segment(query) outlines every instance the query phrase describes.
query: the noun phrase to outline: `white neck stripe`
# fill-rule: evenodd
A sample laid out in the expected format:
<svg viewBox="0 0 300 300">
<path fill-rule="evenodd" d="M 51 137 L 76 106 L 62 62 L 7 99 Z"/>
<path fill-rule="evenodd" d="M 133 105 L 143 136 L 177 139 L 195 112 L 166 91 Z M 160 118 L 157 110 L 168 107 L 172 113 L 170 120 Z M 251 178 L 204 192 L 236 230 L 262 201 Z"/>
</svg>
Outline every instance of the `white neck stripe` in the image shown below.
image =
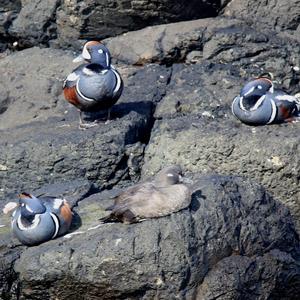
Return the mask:
<svg viewBox="0 0 300 300">
<path fill-rule="evenodd" d="M 51 239 L 53 239 L 57 236 L 59 229 L 60 225 L 59 227 L 59 222 L 58 218 L 55 214 L 51 213 L 50 214 L 51 216 L 55 226 L 55 232 Z"/>
<path fill-rule="evenodd" d="M 267 124 L 269 124 L 273 122 L 276 116 L 277 110 L 276 104 L 275 104 L 274 100 L 271 99 L 270 101 L 272 105 L 272 113 L 270 118 Z"/>
<path fill-rule="evenodd" d="M 114 96 L 119 90 L 121 86 L 121 78 L 117 71 L 116 70 L 112 68 L 111 70 L 112 70 L 115 75 L 117 79 L 117 83 L 113 91 Z"/>
</svg>

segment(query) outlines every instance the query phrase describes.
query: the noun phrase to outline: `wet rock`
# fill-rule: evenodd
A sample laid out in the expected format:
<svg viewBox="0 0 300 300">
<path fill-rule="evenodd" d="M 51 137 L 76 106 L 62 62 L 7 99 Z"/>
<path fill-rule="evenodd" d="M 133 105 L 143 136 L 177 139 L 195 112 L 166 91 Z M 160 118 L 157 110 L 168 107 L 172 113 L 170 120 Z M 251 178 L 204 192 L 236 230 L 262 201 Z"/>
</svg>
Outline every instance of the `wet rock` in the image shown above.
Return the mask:
<svg viewBox="0 0 300 300">
<path fill-rule="evenodd" d="M 22 299 L 40 299 L 41 295 L 46 299 L 79 299 L 83 293 L 90 299 L 168 299 L 172 298 L 191 299 L 198 295 L 196 299 L 212 299 L 217 296 L 221 299 L 228 299 L 232 296 L 249 295 L 251 290 L 260 299 L 287 297 L 292 294 L 295 300 L 300 296 L 299 284 L 300 270 L 296 261 L 299 254 L 299 239 L 294 229 L 290 215 L 285 207 L 272 199 L 261 187 L 244 178 L 194 175 L 198 178 L 193 187 L 194 191 L 190 208 L 163 218 L 148 220 L 141 223 L 129 225 L 119 224 L 103 224 L 99 226 L 97 219 L 107 213 L 102 210 L 113 201 L 114 190 L 93 195 L 80 201 L 75 209 L 82 219 L 82 226 L 68 236 L 59 238 L 32 248 L 22 247 L 22 254 L 13 266 L 19 277 L 14 283 L 20 282 L 18 297 Z"/>
</svg>

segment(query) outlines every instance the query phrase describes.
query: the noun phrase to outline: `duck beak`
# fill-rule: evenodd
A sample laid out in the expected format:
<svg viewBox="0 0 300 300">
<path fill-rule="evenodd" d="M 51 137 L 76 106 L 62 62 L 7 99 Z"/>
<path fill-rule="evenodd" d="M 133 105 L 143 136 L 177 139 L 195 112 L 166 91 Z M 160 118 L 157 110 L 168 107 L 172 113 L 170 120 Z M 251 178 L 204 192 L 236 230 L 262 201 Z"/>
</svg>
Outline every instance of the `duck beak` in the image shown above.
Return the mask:
<svg viewBox="0 0 300 300">
<path fill-rule="evenodd" d="M 81 53 L 80 55 L 78 55 L 74 60 L 73 58 L 73 63 L 75 63 L 84 62 L 85 60 L 82 55 Z"/>
</svg>

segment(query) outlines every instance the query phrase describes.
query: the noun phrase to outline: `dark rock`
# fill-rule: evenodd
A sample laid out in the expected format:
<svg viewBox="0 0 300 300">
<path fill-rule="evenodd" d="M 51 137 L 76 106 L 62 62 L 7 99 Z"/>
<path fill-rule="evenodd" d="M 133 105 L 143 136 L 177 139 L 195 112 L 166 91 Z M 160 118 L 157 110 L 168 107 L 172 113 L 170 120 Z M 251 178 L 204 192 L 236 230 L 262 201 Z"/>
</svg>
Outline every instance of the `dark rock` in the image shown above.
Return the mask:
<svg viewBox="0 0 300 300">
<path fill-rule="evenodd" d="M 157 107 L 154 115 L 157 120 L 154 124 L 149 144 L 145 151 L 145 163 L 142 170 L 145 175 L 157 172 L 163 165 L 177 163 L 182 164 L 188 171 L 205 173 L 216 172 L 223 174 L 238 174 L 247 176 L 256 180 L 265 186 L 274 197 L 283 201 L 290 207 L 298 228 L 300 216 L 298 178 L 300 167 L 298 157 L 299 149 L 299 123 L 278 125 L 254 128 L 242 124 L 232 116 L 231 105 L 233 99 L 239 92 L 243 84 L 251 78 L 266 72 L 273 72 L 276 85 L 292 94 L 299 90 L 298 84 L 300 79 L 295 67 L 300 65 L 300 55 L 295 49 L 295 41 L 267 35 L 243 24 L 223 22 L 208 26 L 202 34 L 202 56 L 196 65 L 172 65 L 173 72 L 166 94 Z M 162 52 L 163 57 L 167 57 L 166 52 Z"/>
<path fill-rule="evenodd" d="M 197 175 L 198 179 L 194 186 L 194 191 L 190 208 L 163 218 L 148 220 L 138 224 L 129 225 L 119 224 L 103 224 L 99 226 L 97 219 L 107 213 L 102 210 L 113 201 L 109 198 L 114 196 L 114 191 L 95 194 L 79 202 L 76 211 L 82 218 L 82 226 L 70 236 L 62 237 L 32 248 L 22 247 L 22 253 L 13 267 L 19 278 L 12 283 L 21 282 L 18 297 L 22 299 L 81 299 L 83 293 L 87 299 L 196 299 L 212 299 L 216 296 L 220 299 L 228 299 L 232 296 L 236 297 L 247 296 L 252 299 L 287 299 L 291 294 L 294 300 L 300 296 L 300 269 L 297 262 L 300 252 L 298 236 L 295 232 L 290 215 L 285 207 L 272 199 L 260 186 L 242 178 L 215 176 L 202 177 Z M 255 298 L 250 297 L 252 290 Z"/>
<path fill-rule="evenodd" d="M 225 9 L 224 13 L 225 15 L 245 20 L 252 24 L 259 23 L 263 26 L 278 30 L 278 31 L 285 30 L 297 30 L 299 25 L 300 5 L 300 0 L 295 0 L 287 1 L 289 0 L 278 1 L 274 0 L 268 1 L 258 1 L 250 0 L 246 1 L 242 0 L 235 0 L 229 2 Z"/>
<path fill-rule="evenodd" d="M 34 45 L 45 44 L 47 45 L 49 41 L 63 48 L 71 47 L 74 48 L 79 48 L 81 44 L 78 40 L 83 39 L 102 39 L 110 36 L 114 36 L 121 33 L 142 28 L 151 25 L 207 17 L 212 16 L 216 16 L 221 8 L 221 3 L 212 0 L 190 1 L 179 0 L 173 1 L 166 0 L 157 2 L 149 1 L 138 1 L 126 0 L 122 1 L 110 0 L 103 1 L 93 0 L 86 3 L 86 1 L 35 0 L 31 1 L 26 0 L 22 0 L 22 8 L 12 24 L 8 24 L 10 36 L 18 40 L 20 48 Z"/>
<path fill-rule="evenodd" d="M 9 34 L 18 40 L 19 46 L 26 47 L 39 44 L 48 42 L 49 40 L 57 37 L 56 30 L 56 10 L 61 1 L 59 0 L 22 0 L 22 8 L 18 16 L 13 22 L 9 29 Z"/>
<path fill-rule="evenodd" d="M 0 3 L 0 52 L 2 52 L 6 50 L 13 41 L 12 40 L 8 33 L 8 29 L 12 22 L 17 16 L 18 13 L 21 9 L 21 1 L 19 0 L 12 1 L 8 0 L 1 0 Z"/>
<path fill-rule="evenodd" d="M 47 183 L 86 178 L 98 188 L 103 189 L 109 187 L 122 181 L 138 179 L 143 156 L 144 144 L 148 142 L 152 125 L 152 117 L 154 106 L 164 95 L 170 72 L 167 68 L 155 65 L 139 68 L 119 67 L 125 82 L 125 87 L 123 95 L 112 111 L 112 122 L 106 125 L 103 123 L 96 127 L 86 131 L 78 130 L 78 114 L 75 109 L 62 98 L 62 80 L 71 70 L 71 56 L 61 51 L 49 49 L 33 48 L 19 52 L 4 59 L 0 63 L 6 72 L 1 86 L 7 100 L 2 102 L 0 160 L 1 196 L 17 193 L 21 190 L 31 191 Z"/>
</svg>

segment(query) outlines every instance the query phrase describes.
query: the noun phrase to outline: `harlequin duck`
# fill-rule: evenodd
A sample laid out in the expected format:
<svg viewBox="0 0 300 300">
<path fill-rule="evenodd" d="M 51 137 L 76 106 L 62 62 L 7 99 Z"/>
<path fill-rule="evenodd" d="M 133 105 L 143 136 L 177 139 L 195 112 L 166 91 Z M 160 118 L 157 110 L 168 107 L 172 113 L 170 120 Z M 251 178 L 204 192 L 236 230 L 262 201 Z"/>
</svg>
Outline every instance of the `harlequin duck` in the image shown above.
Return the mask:
<svg viewBox="0 0 300 300">
<path fill-rule="evenodd" d="M 100 42 L 90 41 L 85 44 L 81 55 L 73 60 L 76 62 L 83 60 L 87 62 L 74 69 L 72 73 L 68 75 L 64 83 L 63 88 L 65 99 L 79 109 L 80 113 L 80 123 L 79 127 L 83 129 L 95 126 L 98 123 L 84 123 L 82 119 L 82 112 L 96 112 L 108 109 L 108 121 L 110 118 L 110 110 L 120 97 L 123 90 L 123 82 L 121 77 L 117 70 L 111 65 L 111 58 L 109 50 Z"/>
<path fill-rule="evenodd" d="M 153 218 L 165 216 L 183 209 L 189 206 L 191 201 L 191 195 L 190 188 L 182 182 L 183 180 L 181 176 L 182 170 L 180 166 L 175 165 L 164 168 L 151 180 L 139 183 L 129 188 L 116 197 L 113 206 L 109 208 L 111 211 L 110 215 L 100 219 L 103 222 L 113 222 L 118 221 L 129 224 L 140 221 L 147 218 Z"/>
<path fill-rule="evenodd" d="M 263 125 L 275 123 L 279 123 L 291 121 L 293 118 L 298 116 L 300 109 L 300 104 L 296 97 L 287 94 L 281 90 L 274 89 L 274 86 L 271 80 L 267 78 L 257 78 L 246 84 L 242 89 L 240 95 L 233 100 L 232 109 L 233 114 L 242 122 L 249 125 Z"/>
<path fill-rule="evenodd" d="M 19 202 L 15 210 L 12 215 L 12 229 L 17 238 L 25 245 L 36 245 L 47 241 L 61 235 L 65 234 L 68 230 L 71 224 L 72 218 L 72 213 L 69 205 L 66 200 L 52 197 L 44 197 L 38 198 L 30 194 L 24 193 L 19 194 Z M 6 212 L 13 209 L 13 205 L 9 202 Z"/>
</svg>

